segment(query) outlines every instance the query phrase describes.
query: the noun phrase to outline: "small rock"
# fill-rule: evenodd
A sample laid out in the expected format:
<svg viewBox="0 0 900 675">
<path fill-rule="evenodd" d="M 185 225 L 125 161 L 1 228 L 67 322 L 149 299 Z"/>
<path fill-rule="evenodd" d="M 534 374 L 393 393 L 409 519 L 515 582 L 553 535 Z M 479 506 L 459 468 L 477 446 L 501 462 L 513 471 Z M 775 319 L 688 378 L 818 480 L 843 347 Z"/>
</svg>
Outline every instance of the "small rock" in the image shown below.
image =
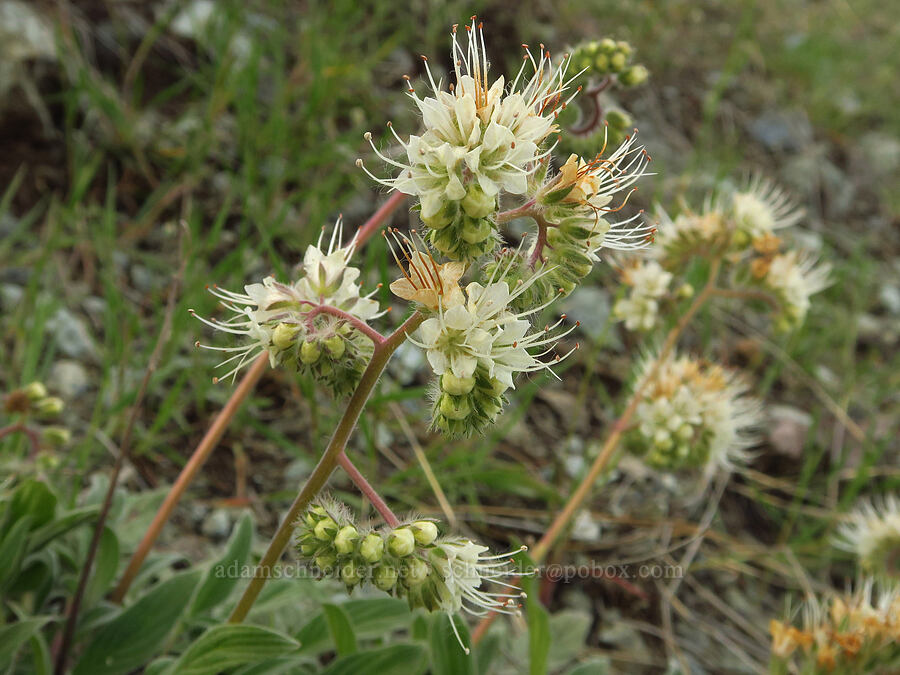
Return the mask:
<svg viewBox="0 0 900 675">
<path fill-rule="evenodd" d="M 64 399 L 72 400 L 89 389 L 90 383 L 87 371 L 78 361 L 63 359 L 55 363 L 50 370 L 50 381 L 54 389 L 58 391 Z"/>
<path fill-rule="evenodd" d="M 21 301 L 24 295 L 23 289 L 19 286 L 12 284 L 0 284 L 0 306 L 6 311 L 10 312 L 16 308 Z"/>
<path fill-rule="evenodd" d="M 98 362 L 99 356 L 93 338 L 82 320 L 66 308 L 60 308 L 48 321 L 46 327 L 48 332 L 55 337 L 56 342 L 63 354 L 74 359 L 87 359 Z"/>
<path fill-rule="evenodd" d="M 879 298 L 881 302 L 890 313 L 896 315 L 900 315 L 900 285 L 890 284 L 883 285 L 879 292 Z"/>
<path fill-rule="evenodd" d="M 396 381 L 402 384 L 409 384 L 423 368 L 425 364 L 425 359 L 422 350 L 411 343 L 407 341 L 399 346 L 395 352 L 393 357 L 389 363 L 389 371 Z"/>
<path fill-rule="evenodd" d="M 751 123 L 750 132 L 752 136 L 769 150 L 780 151 L 796 151 L 810 144 L 813 139 L 813 130 L 807 115 L 803 110 L 797 109 L 790 110 L 768 110 Z"/>
<path fill-rule="evenodd" d="M 219 540 L 226 538 L 231 530 L 232 520 L 229 510 L 219 508 L 214 510 L 205 518 L 201 527 L 201 532 L 210 539 Z"/>
<path fill-rule="evenodd" d="M 599 340 L 606 329 L 609 320 L 610 308 L 609 294 L 606 290 L 592 286 L 583 286 L 578 288 L 569 296 L 562 301 L 561 308 L 572 320 L 580 321 L 580 331 L 595 341 Z"/>
<path fill-rule="evenodd" d="M 769 408 L 770 423 L 769 440 L 777 452 L 793 458 L 801 458 L 806 438 L 812 422 L 812 416 L 799 409 L 789 406 L 776 405 Z"/>
<path fill-rule="evenodd" d="M 571 537 L 576 540 L 586 542 L 595 542 L 600 539 L 601 531 L 601 526 L 592 517 L 589 511 L 585 510 L 581 510 L 576 516 L 573 523 Z"/>
</svg>

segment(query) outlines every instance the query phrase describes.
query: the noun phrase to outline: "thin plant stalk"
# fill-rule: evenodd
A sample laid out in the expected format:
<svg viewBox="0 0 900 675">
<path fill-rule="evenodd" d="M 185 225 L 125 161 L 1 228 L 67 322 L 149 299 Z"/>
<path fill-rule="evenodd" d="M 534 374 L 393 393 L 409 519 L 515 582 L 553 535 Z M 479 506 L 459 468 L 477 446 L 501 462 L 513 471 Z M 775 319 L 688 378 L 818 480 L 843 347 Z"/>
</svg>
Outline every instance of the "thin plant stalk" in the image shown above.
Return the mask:
<svg viewBox="0 0 900 675">
<path fill-rule="evenodd" d="M 231 395 L 225 406 L 208 430 L 188 461 L 154 518 L 111 596 L 112 602 L 121 602 L 177 504 L 213 451 L 242 403 L 254 388 L 267 367 L 268 357 L 263 353 L 253 363 Z M 363 245 L 405 200 L 407 195 L 394 192 L 357 231 L 356 239 L 358 247 Z"/>
<path fill-rule="evenodd" d="M 261 354 L 252 364 L 240 381 L 224 407 L 207 431 L 183 469 L 158 510 L 132 557 L 110 599 L 117 604 L 121 602 L 166 523 L 185 492 L 220 441 L 236 413 L 268 367 L 268 354 Z"/>
<path fill-rule="evenodd" d="M 681 317 L 678 322 L 668 333 L 653 367 L 636 388 L 622 414 L 614 424 L 611 432 L 587 473 L 545 533 L 532 549 L 531 558 L 537 564 L 542 563 L 589 495 L 593 487 L 613 456 L 625 432 L 629 427 L 645 390 L 655 380 L 662 363 L 671 355 L 680 336 L 697 313 L 716 292 L 716 286 L 721 266 L 721 257 L 715 256 L 711 262 L 708 280 L 704 287 L 695 297 L 689 308 Z M 473 643 L 477 644 L 496 617 L 496 613 L 491 612 L 481 620 L 472 635 Z"/>
<path fill-rule="evenodd" d="M 256 569 L 253 577 L 229 618 L 229 623 L 239 623 L 244 620 L 269 577 L 272 570 L 289 544 L 298 519 L 318 493 L 322 490 L 331 474 L 340 461 L 340 457 L 366 403 L 394 351 L 402 344 L 408 334 L 417 328 L 425 318 L 421 313 L 415 311 L 396 331 L 375 347 L 370 361 L 339 422 L 329 443 L 315 468 L 301 489 L 281 523 Z"/>
<path fill-rule="evenodd" d="M 163 323 L 139 387 L 129 416 L 121 437 L 116 458 L 109 479 L 109 484 L 91 538 L 75 592 L 68 606 L 66 620 L 56 654 L 54 673 L 61 675 L 66 672 L 69 653 L 75 634 L 81 604 L 91 573 L 122 469 L 126 458 L 129 456 L 134 427 L 148 388 L 149 382 L 159 363 L 163 349 L 171 333 L 172 323 L 177 298 L 187 259 L 182 249 L 181 256 L 181 264 L 171 283 Z"/>
<path fill-rule="evenodd" d="M 400 521 L 376 490 L 356 467 L 343 450 L 338 454 L 338 463 L 344 470 L 359 489 L 385 521 L 391 528 L 395 528 L 400 525 Z"/>
</svg>

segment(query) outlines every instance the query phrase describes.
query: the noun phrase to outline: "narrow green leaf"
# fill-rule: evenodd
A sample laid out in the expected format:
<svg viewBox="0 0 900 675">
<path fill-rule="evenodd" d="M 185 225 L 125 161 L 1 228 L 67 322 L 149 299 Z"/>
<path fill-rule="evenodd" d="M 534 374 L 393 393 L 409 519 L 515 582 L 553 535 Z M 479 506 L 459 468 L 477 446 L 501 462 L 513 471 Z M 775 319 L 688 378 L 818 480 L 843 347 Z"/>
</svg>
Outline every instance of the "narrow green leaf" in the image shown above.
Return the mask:
<svg viewBox="0 0 900 675">
<path fill-rule="evenodd" d="M 337 659 L 324 671 L 323 675 L 417 675 L 425 671 L 427 655 L 425 650 L 421 645 L 405 644 L 400 644 L 384 648 L 361 652 Z"/>
<path fill-rule="evenodd" d="M 10 503 L 9 516 L 14 522 L 27 514 L 32 516 L 33 527 L 41 527 L 53 519 L 57 502 L 57 498 L 44 482 L 33 479 L 28 479 L 20 484 L 13 493 Z"/>
<path fill-rule="evenodd" d="M 103 596 L 115 578 L 118 570 L 119 560 L 119 545 L 118 538 L 110 528 L 104 528 L 99 544 L 91 576 L 85 592 L 84 607 L 91 606 Z"/>
<path fill-rule="evenodd" d="M 477 661 L 468 651 L 471 640 L 466 622 L 460 617 L 449 615 L 443 612 L 436 612 L 432 618 L 430 626 L 429 642 L 432 668 L 435 675 L 475 675 L 477 671 Z M 463 644 L 456 637 L 451 620 L 455 625 Z"/>
<path fill-rule="evenodd" d="M 379 636 L 409 625 L 413 615 L 404 600 L 393 598 L 368 598 L 348 600 L 340 605 L 349 617 L 355 634 L 359 638 Z M 302 645 L 302 651 L 312 653 L 320 652 L 331 646 L 329 630 L 324 614 L 320 613 L 308 622 L 296 635 Z"/>
<path fill-rule="evenodd" d="M 326 620 L 338 655 L 341 656 L 352 654 L 357 651 L 357 645 L 354 630 L 347 612 L 338 605 L 330 604 L 324 604 L 322 608 Z"/>
<path fill-rule="evenodd" d="M 254 663 L 286 655 L 299 649 L 300 644 L 291 637 L 267 628 L 250 625 L 224 624 L 215 627 L 206 632 L 188 648 L 177 662 L 171 665 L 167 672 L 179 675 L 213 675 L 240 666 Z"/>
<path fill-rule="evenodd" d="M 30 643 L 33 656 L 33 675 L 50 675 L 53 671 L 53 664 L 47 642 L 42 634 L 36 632 L 30 639 Z"/>
<path fill-rule="evenodd" d="M 189 602 L 193 591 L 200 579 L 201 571 L 191 571 L 176 575 L 151 590 L 107 624 L 100 628 L 80 659 L 74 671 L 74 675 L 114 675 L 128 672 L 148 663 L 160 648 Z"/>
<path fill-rule="evenodd" d="M 527 594 L 526 603 L 526 615 L 529 633 L 529 647 L 530 675 L 544 675 L 547 671 L 548 658 L 551 641 L 548 611 L 540 604 L 535 577 L 526 577 L 523 583 L 523 588 Z"/>
<path fill-rule="evenodd" d="M 0 628 L 0 665 L 7 665 L 11 659 L 23 644 L 38 632 L 53 617 L 39 616 L 18 621 Z"/>
<path fill-rule="evenodd" d="M 474 656 L 477 662 L 477 671 L 482 674 L 489 673 L 493 662 L 500 651 L 501 637 L 495 633 L 487 633 L 474 649 Z"/>
<path fill-rule="evenodd" d="M 253 536 L 253 521 L 249 514 L 244 514 L 236 526 L 222 557 L 210 567 L 198 591 L 190 610 L 189 615 L 194 616 L 209 611 L 227 598 L 241 577 L 241 568 L 245 563 L 249 554 Z"/>
<path fill-rule="evenodd" d="M 28 542 L 28 551 L 39 550 L 55 538 L 64 534 L 86 522 L 95 518 L 99 511 L 99 505 L 94 505 L 71 511 L 36 529 L 30 534 Z"/>
<path fill-rule="evenodd" d="M 21 563 L 25 553 L 26 535 L 31 526 L 32 516 L 28 514 L 18 519 L 12 527 L 7 531 L 6 536 L 0 544 L 0 590 L 5 590 L 13 579 L 19 574 Z"/>
</svg>

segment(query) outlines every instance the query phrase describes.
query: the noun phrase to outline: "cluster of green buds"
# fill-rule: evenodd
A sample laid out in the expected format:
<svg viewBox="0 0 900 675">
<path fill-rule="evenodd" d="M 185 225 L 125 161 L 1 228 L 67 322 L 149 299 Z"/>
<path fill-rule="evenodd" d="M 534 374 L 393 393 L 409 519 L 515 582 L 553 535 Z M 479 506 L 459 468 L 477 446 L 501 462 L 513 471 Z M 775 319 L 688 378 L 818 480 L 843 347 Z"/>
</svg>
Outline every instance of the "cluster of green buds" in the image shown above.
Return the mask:
<svg viewBox="0 0 900 675">
<path fill-rule="evenodd" d="M 644 83 L 648 77 L 648 72 L 645 66 L 632 63 L 634 51 L 630 44 L 624 41 L 615 41 L 608 37 L 601 40 L 594 40 L 583 42 L 576 46 L 571 53 L 572 66 L 589 77 L 600 78 L 615 76 L 618 82 L 627 87 L 637 86 Z"/>
<path fill-rule="evenodd" d="M 43 383 L 35 381 L 22 388 L 11 391 L 3 398 L 3 410 L 7 414 L 18 419 L 20 426 L 24 429 L 28 428 L 29 433 L 38 433 L 43 441 L 53 446 L 62 446 L 69 442 L 71 435 L 67 428 L 46 423 L 55 421 L 63 411 L 65 406 L 64 401 L 59 397 L 51 396 Z M 33 422 L 38 422 L 39 428 L 35 429 Z"/>
<path fill-rule="evenodd" d="M 303 557 L 312 561 L 325 578 L 339 579 L 351 593 L 355 587 L 368 583 L 393 596 L 407 599 L 410 609 L 423 608 L 429 611 L 441 610 L 452 613 L 464 609 L 471 611 L 490 609 L 508 612 L 515 609 L 520 593 L 490 593 L 480 590 L 483 580 L 500 579 L 513 574 L 507 560 L 520 551 L 498 556 L 482 556 L 488 548 L 460 538 L 440 537 L 438 525 L 431 519 L 413 519 L 396 527 L 374 530 L 358 527 L 345 505 L 324 498 L 313 504 L 298 524 L 297 547 Z"/>
<path fill-rule="evenodd" d="M 486 428 L 494 423 L 508 401 L 504 394 L 508 387 L 496 378 L 489 375 L 486 368 L 482 366 L 475 369 L 473 376 L 460 378 L 449 371 L 437 377 L 437 391 L 433 394 L 432 428 L 452 437 L 464 437 L 483 432 Z"/>
<path fill-rule="evenodd" d="M 368 530 L 357 525 L 349 510 L 342 504 L 324 498 L 310 507 L 299 525 L 297 543 L 300 553 L 315 564 L 324 577 L 340 579 L 349 590 L 365 582 L 370 582 L 380 589 L 403 597 L 425 582 L 431 571 L 419 549 L 433 544 L 438 536 L 438 528 L 434 521 L 425 519 L 414 521 L 390 530 Z"/>
<path fill-rule="evenodd" d="M 473 182 L 465 188 L 465 197 L 459 201 L 446 201 L 436 213 L 426 216 L 422 213 L 422 220 L 429 229 L 427 240 L 436 250 L 452 260 L 473 260 L 493 250 L 497 244 L 496 225 L 494 219 L 498 206 L 497 196 L 488 196 L 478 184 Z"/>
</svg>

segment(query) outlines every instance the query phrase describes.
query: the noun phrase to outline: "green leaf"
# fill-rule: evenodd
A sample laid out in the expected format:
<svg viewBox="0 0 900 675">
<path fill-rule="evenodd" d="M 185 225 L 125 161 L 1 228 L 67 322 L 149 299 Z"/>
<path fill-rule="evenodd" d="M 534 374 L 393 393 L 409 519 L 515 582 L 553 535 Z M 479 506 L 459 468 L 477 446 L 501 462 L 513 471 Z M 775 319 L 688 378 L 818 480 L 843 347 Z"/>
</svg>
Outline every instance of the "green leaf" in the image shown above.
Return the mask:
<svg viewBox="0 0 900 675">
<path fill-rule="evenodd" d="M 529 647 L 530 675 L 544 675 L 547 671 L 548 658 L 551 641 L 548 611 L 539 603 L 537 585 L 535 577 L 526 577 L 523 583 L 523 588 L 527 594 L 526 603 L 526 615 L 529 633 Z"/>
<path fill-rule="evenodd" d="M 475 675 L 477 663 L 474 657 L 469 654 L 468 650 L 471 640 L 466 622 L 460 617 L 442 612 L 436 612 L 432 618 L 430 628 L 429 642 L 432 668 L 435 675 Z M 455 623 L 456 629 L 465 646 L 461 645 L 455 634 L 451 621 Z"/>
<path fill-rule="evenodd" d="M 99 630 L 83 654 L 74 671 L 74 675 L 114 675 L 128 672 L 148 663 L 161 647 L 190 600 L 192 592 L 199 581 L 201 572 L 197 570 L 176 575 L 151 590 Z"/>
<path fill-rule="evenodd" d="M 55 538 L 96 517 L 99 512 L 99 506 L 89 506 L 69 512 L 61 516 L 41 527 L 34 530 L 29 536 L 28 547 L 29 551 L 39 550 Z"/>
<path fill-rule="evenodd" d="M 84 595 L 84 607 L 91 606 L 102 597 L 115 578 L 118 570 L 119 560 L 119 545 L 118 538 L 110 528 L 105 528 L 101 536 L 91 576 Z"/>
<path fill-rule="evenodd" d="M 285 655 L 299 649 L 300 644 L 291 637 L 267 628 L 250 625 L 224 624 L 215 627 L 206 632 L 188 648 L 177 662 L 171 666 L 167 672 L 180 675 L 213 675 L 243 665 L 251 664 Z"/>
<path fill-rule="evenodd" d="M 355 653 L 357 649 L 356 637 L 349 617 L 346 611 L 337 605 L 331 604 L 324 604 L 322 608 L 324 615 L 338 655 L 343 656 Z"/>
<path fill-rule="evenodd" d="M 13 523 L 27 514 L 31 516 L 34 527 L 40 527 L 52 520 L 55 513 L 57 498 L 44 482 L 33 479 L 28 479 L 20 484 L 13 493 L 10 503 L 8 515 Z"/>
<path fill-rule="evenodd" d="M 22 645 L 32 637 L 48 622 L 53 618 L 48 616 L 38 616 L 18 621 L 0 628 L 0 665 L 6 666 Z"/>
<path fill-rule="evenodd" d="M 48 645 L 46 640 L 42 634 L 36 633 L 30 639 L 30 643 L 33 656 L 33 669 L 32 671 L 33 675 L 50 675 L 53 671 L 53 664 Z"/>
<path fill-rule="evenodd" d="M 349 617 L 355 636 L 359 638 L 378 636 L 409 625 L 413 615 L 404 601 L 396 598 L 368 598 L 349 600 L 340 605 Z M 302 644 L 302 651 L 314 653 L 327 649 L 331 644 L 329 628 L 323 612 L 309 621 L 298 633 L 296 637 Z"/>
<path fill-rule="evenodd" d="M 26 535 L 31 526 L 32 516 L 28 514 L 18 519 L 15 523 L 7 532 L 6 536 L 0 544 L 0 590 L 5 590 L 8 586 L 17 576 L 20 570 L 20 566 L 25 553 Z"/>
<path fill-rule="evenodd" d="M 336 659 L 324 672 L 323 675 L 417 675 L 425 670 L 427 655 L 424 648 L 420 645 L 406 644 L 400 644 L 384 648 L 361 652 Z"/>
<path fill-rule="evenodd" d="M 249 554 L 253 536 L 253 521 L 249 514 L 244 514 L 235 528 L 222 557 L 210 567 L 203 582 L 198 591 L 190 610 L 189 615 L 194 616 L 209 611 L 227 598 L 241 577 L 240 570 L 246 561 Z"/>
</svg>

